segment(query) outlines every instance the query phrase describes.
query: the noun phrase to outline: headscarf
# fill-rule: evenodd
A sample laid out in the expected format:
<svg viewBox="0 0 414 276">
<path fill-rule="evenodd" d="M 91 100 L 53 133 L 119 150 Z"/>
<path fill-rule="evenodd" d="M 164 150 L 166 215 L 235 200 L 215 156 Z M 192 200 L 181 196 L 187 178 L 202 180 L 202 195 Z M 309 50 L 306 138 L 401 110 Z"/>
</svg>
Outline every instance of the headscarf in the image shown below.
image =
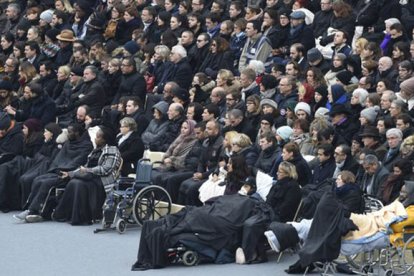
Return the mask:
<svg viewBox="0 0 414 276">
<path fill-rule="evenodd" d="M 187 124 L 189 129 L 189 133 L 188 134 L 183 136 L 183 138 L 186 137 L 195 135 L 194 134 L 194 130 L 196 123 L 194 120 L 187 120 L 185 121 Z"/>
</svg>

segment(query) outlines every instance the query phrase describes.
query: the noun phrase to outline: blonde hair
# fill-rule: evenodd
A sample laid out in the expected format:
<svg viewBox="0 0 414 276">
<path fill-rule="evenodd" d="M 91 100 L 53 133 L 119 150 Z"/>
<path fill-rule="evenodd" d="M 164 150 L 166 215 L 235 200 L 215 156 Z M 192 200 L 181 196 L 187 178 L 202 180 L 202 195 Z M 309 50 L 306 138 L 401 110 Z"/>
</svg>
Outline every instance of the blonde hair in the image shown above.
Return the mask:
<svg viewBox="0 0 414 276">
<path fill-rule="evenodd" d="M 58 69 L 58 71 L 61 70 L 65 76 L 69 76 L 71 72 L 71 68 L 69 66 L 65 65 L 64 66 L 60 66 Z"/>
<path fill-rule="evenodd" d="M 232 144 L 234 139 L 239 133 L 235 131 L 229 131 L 225 133 L 225 139 L 227 139 L 229 141 L 230 145 Z"/>
<path fill-rule="evenodd" d="M 232 142 L 232 143 L 237 145 L 242 149 L 247 147 L 251 145 L 252 144 L 251 140 L 247 135 L 242 133 L 238 133 L 234 138 Z"/>
<path fill-rule="evenodd" d="M 296 168 L 292 163 L 286 161 L 282 161 L 279 166 L 279 170 L 282 170 L 287 175 L 291 178 L 295 180 L 299 179 L 298 178 L 298 176 Z"/>
</svg>

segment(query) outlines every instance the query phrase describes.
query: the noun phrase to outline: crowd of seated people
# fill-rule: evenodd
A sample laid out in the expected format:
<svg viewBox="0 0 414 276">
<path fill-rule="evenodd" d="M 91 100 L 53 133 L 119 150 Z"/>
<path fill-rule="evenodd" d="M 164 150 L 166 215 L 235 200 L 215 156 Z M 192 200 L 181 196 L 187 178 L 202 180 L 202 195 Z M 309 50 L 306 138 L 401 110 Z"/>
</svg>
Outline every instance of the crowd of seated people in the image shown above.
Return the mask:
<svg viewBox="0 0 414 276">
<path fill-rule="evenodd" d="M 348 199 L 356 209 L 363 194 L 374 197 L 386 204 L 394 203 L 405 183 L 413 179 L 414 141 L 414 1 L 274 0 L 265 1 L 179 0 L 160 2 L 128 0 L 80 0 L 28 1 L 0 1 L 0 108 L 0 208 L 1 212 L 20 211 L 13 216 L 21 222 L 33 223 L 51 219 L 76 225 L 87 225 L 102 218 L 102 205 L 119 175 L 125 176 L 136 171 L 136 165 L 146 150 L 163 152 L 162 165 L 152 170 L 152 184 L 166 188 L 174 204 L 207 208 L 224 197 L 236 199 L 240 193 L 252 200 L 245 204 L 259 206 L 263 213 L 243 213 L 246 223 L 238 225 L 243 234 L 226 249 L 241 263 L 266 262 L 266 232 L 272 224 L 294 220 L 300 202 L 300 218 L 311 220 L 318 209 L 318 204 L 330 191 L 344 212 L 359 212 L 347 205 Z M 44 207 L 49 188 L 67 188 L 55 206 L 49 210 Z M 265 174 L 272 180 L 271 187 L 262 181 Z M 245 179 L 256 179 L 256 185 Z"/>
</svg>

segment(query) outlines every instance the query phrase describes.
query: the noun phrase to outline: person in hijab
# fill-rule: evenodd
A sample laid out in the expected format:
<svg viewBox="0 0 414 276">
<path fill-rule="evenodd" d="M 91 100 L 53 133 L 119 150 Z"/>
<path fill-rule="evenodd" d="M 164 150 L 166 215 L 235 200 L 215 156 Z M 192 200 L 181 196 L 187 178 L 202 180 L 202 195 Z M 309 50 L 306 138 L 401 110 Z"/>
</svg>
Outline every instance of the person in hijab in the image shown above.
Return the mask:
<svg viewBox="0 0 414 276">
<path fill-rule="evenodd" d="M 171 175 L 170 171 L 171 172 L 177 171 L 181 170 L 185 168 L 185 159 L 187 155 L 190 151 L 198 139 L 195 137 L 194 130 L 196 123 L 194 120 L 187 120 L 182 123 L 180 134 L 172 143 L 166 152 L 164 156 L 163 163 L 159 168 L 154 169 L 152 175 L 154 183 L 164 183 L 164 179 Z"/>
</svg>

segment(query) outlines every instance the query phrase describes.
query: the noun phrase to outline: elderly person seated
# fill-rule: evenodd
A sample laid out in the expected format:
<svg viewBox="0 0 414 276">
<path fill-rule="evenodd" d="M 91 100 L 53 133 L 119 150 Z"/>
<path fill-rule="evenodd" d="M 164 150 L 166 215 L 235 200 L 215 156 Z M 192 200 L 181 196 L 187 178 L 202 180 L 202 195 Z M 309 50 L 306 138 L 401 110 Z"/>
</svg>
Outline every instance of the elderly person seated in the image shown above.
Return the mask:
<svg viewBox="0 0 414 276">
<path fill-rule="evenodd" d="M 390 172 L 382 165 L 377 156 L 369 154 L 364 157 L 363 163 L 364 173 L 361 182 L 361 187 L 364 192 L 375 197 L 380 197 L 382 193 L 384 183 L 387 178 Z"/>
<path fill-rule="evenodd" d="M 388 150 L 382 162 L 384 166 L 384 167 L 391 171 L 393 164 L 401 158 L 399 152 L 400 154 L 400 146 L 402 142 L 403 137 L 403 133 L 397 128 L 390 128 L 386 133 L 387 142 L 388 146 Z"/>
<path fill-rule="evenodd" d="M 137 132 L 137 124 L 135 120 L 131 117 L 126 117 L 120 120 L 120 133 L 116 136 L 117 144 L 123 160 L 123 163 L 121 171 L 121 176 L 128 176 L 128 174 L 134 173 L 134 167 L 138 160 L 142 158 L 144 151 L 144 145 L 139 134 Z"/>
</svg>

